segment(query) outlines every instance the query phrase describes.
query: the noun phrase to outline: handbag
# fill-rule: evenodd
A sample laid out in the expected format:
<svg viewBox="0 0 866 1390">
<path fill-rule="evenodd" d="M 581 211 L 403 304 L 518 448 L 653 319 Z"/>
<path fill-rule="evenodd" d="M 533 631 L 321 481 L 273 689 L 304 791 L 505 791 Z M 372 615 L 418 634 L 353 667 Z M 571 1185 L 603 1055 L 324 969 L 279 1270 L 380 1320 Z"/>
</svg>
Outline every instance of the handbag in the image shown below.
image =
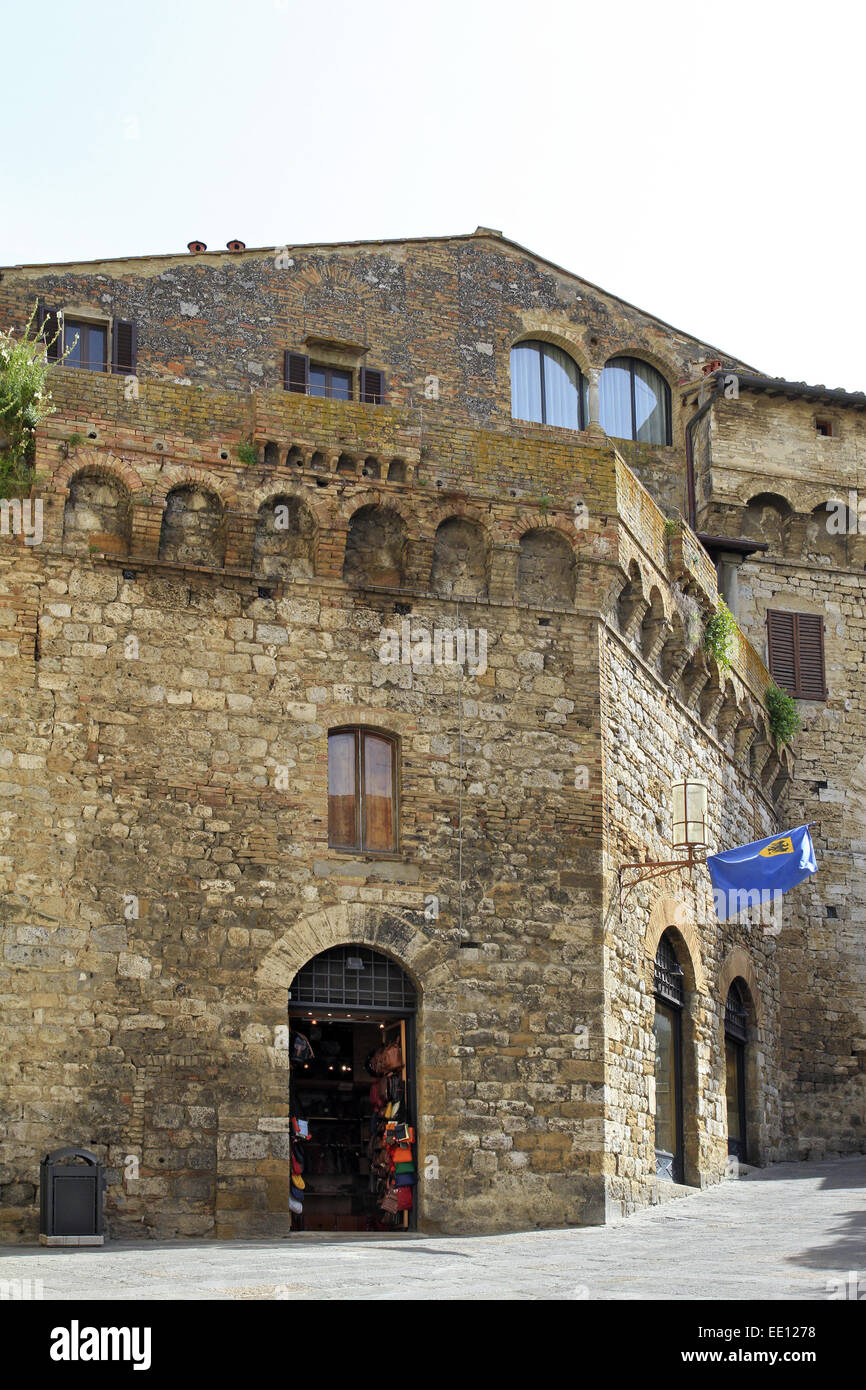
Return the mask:
<svg viewBox="0 0 866 1390">
<path fill-rule="evenodd" d="M 407 1187 L 414 1187 L 416 1180 L 415 1175 L 411 1173 L 400 1173 L 395 1176 L 394 1183 L 395 1187 L 399 1189 Z"/>
<path fill-rule="evenodd" d="M 392 1042 L 377 1049 L 370 1060 L 370 1068 L 380 1076 L 399 1069 L 402 1065 L 402 1052 L 399 1042 Z"/>
<path fill-rule="evenodd" d="M 399 1210 L 399 1197 L 396 1188 L 389 1188 L 382 1199 L 380 1205 L 383 1210 L 395 1213 Z"/>
<path fill-rule="evenodd" d="M 398 1211 L 407 1211 L 412 1209 L 413 1203 L 413 1191 L 411 1187 L 402 1187 L 397 1189 L 398 1207 Z"/>
</svg>

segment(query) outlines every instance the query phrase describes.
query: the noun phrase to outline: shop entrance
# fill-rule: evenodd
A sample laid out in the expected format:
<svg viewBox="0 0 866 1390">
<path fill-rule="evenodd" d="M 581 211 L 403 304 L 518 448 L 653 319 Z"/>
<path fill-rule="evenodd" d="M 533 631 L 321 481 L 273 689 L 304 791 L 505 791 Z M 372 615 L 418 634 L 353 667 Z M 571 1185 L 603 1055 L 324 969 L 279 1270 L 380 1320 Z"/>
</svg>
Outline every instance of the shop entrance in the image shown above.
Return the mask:
<svg viewBox="0 0 866 1390">
<path fill-rule="evenodd" d="M 290 1038 L 291 1192 L 292 1231 L 397 1231 L 415 1226 L 417 1199 L 415 1053 L 416 991 L 399 964 L 369 947 L 342 945 L 321 953 L 305 965 L 293 979 L 288 1000 Z"/>
</svg>

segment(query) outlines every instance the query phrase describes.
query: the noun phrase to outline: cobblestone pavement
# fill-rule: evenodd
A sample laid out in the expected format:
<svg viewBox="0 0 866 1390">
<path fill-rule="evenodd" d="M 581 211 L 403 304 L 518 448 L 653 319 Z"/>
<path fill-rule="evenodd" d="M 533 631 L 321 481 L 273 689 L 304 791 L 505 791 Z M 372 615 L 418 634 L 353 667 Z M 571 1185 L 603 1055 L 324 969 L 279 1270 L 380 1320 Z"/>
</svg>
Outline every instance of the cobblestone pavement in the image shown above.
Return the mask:
<svg viewBox="0 0 866 1390">
<path fill-rule="evenodd" d="M 866 1294 L 866 1157 L 819 1163 L 779 1165 L 656 1207 L 611 1226 L 480 1237 L 303 1236 L 265 1242 L 114 1242 L 99 1250 L 47 1250 L 41 1247 L 8 1247 L 0 1253 L 0 1280 L 42 1280 L 45 1299 L 417 1299 L 722 1299 L 829 1299 L 828 1282 L 859 1274 Z"/>
</svg>

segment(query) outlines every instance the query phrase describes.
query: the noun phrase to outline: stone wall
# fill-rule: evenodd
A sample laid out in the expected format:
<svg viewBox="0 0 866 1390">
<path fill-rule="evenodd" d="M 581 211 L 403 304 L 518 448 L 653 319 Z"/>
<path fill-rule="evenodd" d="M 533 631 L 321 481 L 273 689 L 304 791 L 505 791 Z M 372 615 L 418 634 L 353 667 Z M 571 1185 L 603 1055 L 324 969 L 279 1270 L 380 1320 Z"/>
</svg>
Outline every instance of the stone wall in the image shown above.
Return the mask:
<svg viewBox="0 0 866 1390">
<path fill-rule="evenodd" d="M 866 893 L 866 799 L 864 643 L 866 639 L 866 529 L 857 518 L 857 484 L 866 450 L 866 421 L 860 412 L 804 400 L 743 394 L 736 400 L 718 402 L 713 411 L 703 523 L 708 530 L 765 540 L 767 552 L 751 556 L 737 571 L 736 600 L 739 620 L 759 653 L 767 653 L 766 612 L 772 608 L 823 615 L 827 701 L 799 701 L 803 727 L 796 739 L 797 764 L 779 810 L 786 826 L 811 821 L 820 873 L 785 898 L 786 914 L 778 946 L 782 1009 L 783 1153 L 790 1157 L 819 1157 L 862 1151 L 866 1142 L 866 953 L 863 934 Z M 855 507 L 841 535 L 828 530 L 827 501 L 835 499 Z M 829 419 L 834 433 L 826 438 L 816 432 L 816 418 Z"/>
</svg>

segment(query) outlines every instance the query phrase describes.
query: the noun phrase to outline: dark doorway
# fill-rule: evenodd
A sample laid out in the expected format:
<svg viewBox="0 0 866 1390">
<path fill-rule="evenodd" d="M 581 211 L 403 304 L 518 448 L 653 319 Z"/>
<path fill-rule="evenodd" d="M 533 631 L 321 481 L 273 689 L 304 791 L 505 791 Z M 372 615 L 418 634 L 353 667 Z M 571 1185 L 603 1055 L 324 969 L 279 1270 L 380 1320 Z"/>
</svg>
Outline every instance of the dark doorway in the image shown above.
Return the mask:
<svg viewBox="0 0 866 1390">
<path fill-rule="evenodd" d="M 415 1226 L 417 1202 L 417 1166 L 414 1020 L 418 1000 L 413 985 L 397 963 L 367 947 L 348 945 L 333 948 L 312 959 L 296 976 L 289 991 L 292 1230 L 305 1231 L 399 1231 Z"/>
<path fill-rule="evenodd" d="M 681 1183 L 683 1179 L 682 1031 L 682 1016 L 684 1000 L 683 975 L 667 932 L 660 941 L 656 957 L 654 974 L 655 1014 L 653 1028 L 655 1040 L 655 1141 L 656 1175 L 665 1180 Z"/>
<path fill-rule="evenodd" d="M 728 1137 L 728 1153 L 742 1161 L 746 1161 L 746 1075 L 745 1058 L 748 1015 L 742 992 L 735 980 L 730 987 L 726 1001 L 725 1016 L 726 1101 Z"/>
</svg>

